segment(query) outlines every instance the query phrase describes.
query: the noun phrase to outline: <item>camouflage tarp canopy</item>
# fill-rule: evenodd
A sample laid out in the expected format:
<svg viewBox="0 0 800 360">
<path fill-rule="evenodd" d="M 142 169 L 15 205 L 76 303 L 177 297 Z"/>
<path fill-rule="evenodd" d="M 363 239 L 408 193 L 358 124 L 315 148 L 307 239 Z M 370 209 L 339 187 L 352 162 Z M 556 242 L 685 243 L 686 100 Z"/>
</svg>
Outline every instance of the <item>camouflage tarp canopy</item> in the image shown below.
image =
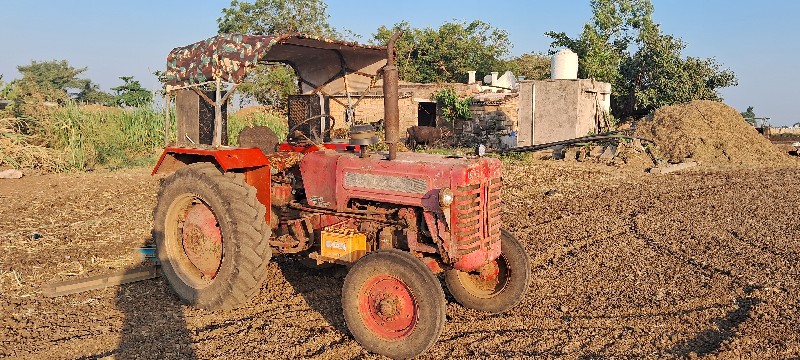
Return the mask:
<svg viewBox="0 0 800 360">
<path fill-rule="evenodd" d="M 386 48 L 320 38 L 299 34 L 288 34 L 277 36 L 254 36 L 234 34 L 223 34 L 186 46 L 173 49 L 167 57 L 167 69 L 165 75 L 167 90 L 213 81 L 218 78 L 229 83 L 241 83 L 247 71 L 258 63 L 271 62 L 285 63 L 292 66 L 300 79 L 300 88 L 303 95 L 318 92 L 326 94 L 335 94 L 345 92 L 360 92 L 366 90 L 381 68 L 386 64 L 387 56 Z"/>
</svg>

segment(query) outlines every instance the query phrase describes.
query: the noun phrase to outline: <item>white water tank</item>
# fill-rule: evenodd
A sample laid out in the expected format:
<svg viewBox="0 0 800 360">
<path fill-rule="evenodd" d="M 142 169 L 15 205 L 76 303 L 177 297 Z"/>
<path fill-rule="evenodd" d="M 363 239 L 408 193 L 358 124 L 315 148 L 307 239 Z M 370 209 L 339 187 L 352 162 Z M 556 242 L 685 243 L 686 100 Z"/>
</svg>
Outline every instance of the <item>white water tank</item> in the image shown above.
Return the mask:
<svg viewBox="0 0 800 360">
<path fill-rule="evenodd" d="M 555 80 L 560 79 L 577 79 L 578 67 L 578 55 L 568 49 L 562 49 L 552 56 L 551 61 L 551 79 Z"/>
</svg>

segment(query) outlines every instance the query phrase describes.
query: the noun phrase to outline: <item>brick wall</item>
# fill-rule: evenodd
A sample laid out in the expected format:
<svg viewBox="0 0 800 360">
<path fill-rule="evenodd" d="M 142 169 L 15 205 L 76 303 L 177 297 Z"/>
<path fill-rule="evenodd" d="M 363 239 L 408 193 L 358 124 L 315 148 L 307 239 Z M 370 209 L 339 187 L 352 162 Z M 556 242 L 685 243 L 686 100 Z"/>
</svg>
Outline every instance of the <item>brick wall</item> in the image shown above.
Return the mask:
<svg viewBox="0 0 800 360">
<path fill-rule="evenodd" d="M 457 120 L 454 125 L 454 131 L 457 139 L 460 144 L 470 146 L 479 143 L 486 145 L 491 148 L 499 148 L 504 137 L 508 137 L 512 131 L 516 132 L 519 125 L 519 99 L 518 94 L 512 93 L 499 103 L 479 103 L 471 105 L 472 118 L 464 120 Z"/>
<path fill-rule="evenodd" d="M 418 125 L 418 104 L 422 101 L 431 101 L 433 94 L 446 86 L 453 86 L 459 94 L 467 90 L 467 84 L 423 84 L 401 83 L 399 89 L 400 97 L 399 102 L 400 134 L 401 138 L 405 138 L 407 128 Z M 374 91 L 364 97 L 355 109 L 356 111 L 355 117 L 357 122 L 373 122 L 384 118 L 384 98 L 379 84 Z M 330 104 L 330 113 L 336 120 L 336 128 L 345 128 L 344 117 L 345 107 L 338 102 L 331 99 Z M 334 96 L 336 99 L 347 105 L 347 96 Z M 351 100 L 354 104 L 360 96 L 351 96 Z"/>
</svg>

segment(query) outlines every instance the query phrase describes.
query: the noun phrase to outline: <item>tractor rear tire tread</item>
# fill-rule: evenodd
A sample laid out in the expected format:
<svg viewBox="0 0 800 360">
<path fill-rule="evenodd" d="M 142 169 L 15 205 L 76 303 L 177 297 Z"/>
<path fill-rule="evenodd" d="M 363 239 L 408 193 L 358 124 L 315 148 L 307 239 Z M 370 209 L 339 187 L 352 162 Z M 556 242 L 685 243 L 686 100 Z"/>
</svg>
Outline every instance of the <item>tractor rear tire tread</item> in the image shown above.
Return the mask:
<svg viewBox="0 0 800 360">
<path fill-rule="evenodd" d="M 271 257 L 271 247 L 267 246 L 271 230 L 264 220 L 266 209 L 257 199 L 255 189 L 246 183 L 243 174 L 230 172 L 224 173 L 212 163 L 194 163 L 181 168 L 163 181 L 158 197 L 159 201 L 154 210 L 155 224 L 152 237 L 156 240 L 159 258 L 162 263 L 162 270 L 171 287 L 182 300 L 195 306 L 209 310 L 227 310 L 240 306 L 257 294 L 266 278 L 268 261 Z M 210 206 L 217 217 L 223 236 L 223 259 L 216 277 L 208 286 L 197 289 L 182 281 L 176 273 L 176 269 L 169 265 L 169 256 L 164 249 L 166 216 L 171 203 L 176 197 L 187 193 L 196 195 Z"/>
</svg>

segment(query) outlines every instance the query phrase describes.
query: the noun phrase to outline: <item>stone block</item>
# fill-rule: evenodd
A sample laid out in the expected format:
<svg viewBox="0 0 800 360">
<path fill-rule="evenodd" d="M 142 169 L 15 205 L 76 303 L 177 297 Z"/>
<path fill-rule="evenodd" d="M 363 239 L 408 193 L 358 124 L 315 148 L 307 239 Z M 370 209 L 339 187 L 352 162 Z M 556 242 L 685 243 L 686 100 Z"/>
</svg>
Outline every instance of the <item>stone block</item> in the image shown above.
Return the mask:
<svg viewBox="0 0 800 360">
<path fill-rule="evenodd" d="M 600 155 L 600 159 L 612 159 L 616 156 L 617 146 L 611 145 L 607 147 L 606 147 L 602 154 Z"/>
<path fill-rule="evenodd" d="M 564 152 L 564 160 L 569 161 L 576 161 L 578 157 L 578 155 L 579 149 L 574 147 L 568 147 Z"/>
<path fill-rule="evenodd" d="M 602 154 L 604 150 L 604 147 L 600 146 L 591 146 L 589 150 L 589 156 L 594 157 L 600 157 Z"/>
</svg>

